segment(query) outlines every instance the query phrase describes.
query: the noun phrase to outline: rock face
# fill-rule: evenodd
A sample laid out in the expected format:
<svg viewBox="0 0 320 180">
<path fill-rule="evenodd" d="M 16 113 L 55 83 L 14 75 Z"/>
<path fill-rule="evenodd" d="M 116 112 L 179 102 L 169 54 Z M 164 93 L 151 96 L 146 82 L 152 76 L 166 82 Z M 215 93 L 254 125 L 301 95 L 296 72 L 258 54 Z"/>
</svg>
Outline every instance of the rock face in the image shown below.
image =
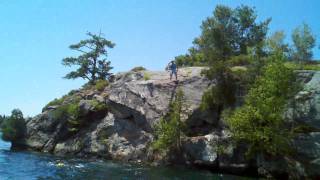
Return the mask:
<svg viewBox="0 0 320 180">
<path fill-rule="evenodd" d="M 184 68 L 179 71 L 179 82 L 171 81 L 167 72 L 154 72 L 146 71 L 121 73 L 116 75 L 113 83 L 102 91 L 87 89 L 78 90 L 65 97 L 62 104 L 46 107 L 42 113 L 27 123 L 27 133 L 26 144 L 29 148 L 40 151 L 49 152 L 57 155 L 98 156 L 125 161 L 146 161 L 148 157 L 146 156 L 149 144 L 153 139 L 152 131 L 153 127 L 168 110 L 169 103 L 174 97 L 176 92 L 179 88 L 184 91 L 188 116 L 194 116 L 193 119 L 188 119 L 189 125 L 195 127 L 199 124 L 215 124 L 214 120 L 211 120 L 204 116 L 196 117 L 193 113 L 201 114 L 197 110 L 201 101 L 202 94 L 209 85 L 209 81 L 200 75 L 202 68 Z M 77 133 L 70 134 L 67 127 L 67 120 L 62 118 L 55 118 L 55 112 L 59 107 L 69 103 L 78 98 L 80 98 L 79 104 L 82 116 L 88 121 Z M 107 109 L 99 112 L 94 111 L 93 102 L 98 102 L 107 106 Z M 208 131 L 208 127 L 203 128 L 199 125 L 198 129 Z"/>
<path fill-rule="evenodd" d="M 297 94 L 294 101 L 293 105 L 289 109 L 289 119 L 299 124 L 304 127 L 300 134 L 295 138 L 294 143 L 294 149 L 298 152 L 297 159 L 302 163 L 300 168 L 302 172 L 307 174 L 312 177 L 320 178 L 320 171 L 319 173 L 320 165 L 320 72 L 316 71 L 300 71 L 299 73 L 301 77 L 303 77 L 305 84 L 302 91 Z"/>
<path fill-rule="evenodd" d="M 178 89 L 182 89 L 185 95 L 186 108 L 183 120 L 191 132 L 182 142 L 182 151 L 180 155 L 186 164 L 199 165 L 234 173 L 241 173 L 253 167 L 257 169 L 257 163 L 252 163 L 245 159 L 243 148 L 231 145 L 230 136 L 227 129 L 218 122 L 214 112 L 204 112 L 199 110 L 202 94 L 211 85 L 209 81 L 200 75 L 203 68 L 197 67 L 179 69 L 179 82 L 170 81 L 168 72 L 155 72 L 147 71 L 120 73 L 114 77 L 114 81 L 102 91 L 86 88 L 74 91 L 64 98 L 62 103 L 44 108 L 44 112 L 27 122 L 27 137 L 24 144 L 31 149 L 39 151 L 48 152 L 58 155 L 89 156 L 95 156 L 123 161 L 144 162 L 150 159 L 149 146 L 153 139 L 153 128 L 168 111 L 169 102 L 173 99 Z M 308 71 L 300 71 L 299 76 L 304 85 L 304 89 L 296 97 L 293 104 L 289 106 L 286 116 L 290 119 L 291 123 L 303 124 L 306 130 L 298 135 L 293 143 L 299 155 L 295 162 L 301 173 L 307 173 L 314 177 L 318 177 L 320 164 L 320 108 L 320 72 Z M 85 120 L 81 127 L 71 134 L 68 126 L 68 120 L 60 115 L 57 119 L 57 109 L 76 100 L 81 110 L 81 118 Z M 267 167 L 266 159 L 260 165 Z M 106 108 L 97 108 L 97 104 L 102 105 Z"/>
</svg>

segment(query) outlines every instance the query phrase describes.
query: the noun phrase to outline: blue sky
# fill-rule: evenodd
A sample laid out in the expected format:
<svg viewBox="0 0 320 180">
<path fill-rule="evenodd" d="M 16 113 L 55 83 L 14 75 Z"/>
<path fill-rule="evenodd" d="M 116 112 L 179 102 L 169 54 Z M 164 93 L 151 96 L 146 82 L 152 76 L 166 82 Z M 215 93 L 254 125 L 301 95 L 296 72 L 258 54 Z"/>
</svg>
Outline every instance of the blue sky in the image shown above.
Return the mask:
<svg viewBox="0 0 320 180">
<path fill-rule="evenodd" d="M 0 5 L 0 79 L 1 88 L 0 97 L 0 114 L 9 114 L 13 108 L 20 108 L 27 115 L 35 115 L 41 112 L 42 107 L 48 102 L 56 97 L 59 97 L 71 90 L 81 87 L 84 81 L 80 80 L 66 80 L 62 78 L 69 70 L 61 65 L 61 59 L 75 54 L 67 46 L 85 38 L 86 31 L 97 32 L 102 31 L 108 39 L 116 43 L 116 47 L 109 52 L 109 57 L 114 67 L 114 72 L 125 71 L 140 65 L 152 70 L 162 70 L 169 60 L 180 54 L 184 54 L 191 45 L 194 38 L 200 34 L 200 27 L 202 20 L 211 15 L 214 8 L 218 3 L 234 7 L 244 4 L 256 7 L 258 14 L 258 19 L 262 20 L 271 17 L 270 32 L 278 30 L 285 30 L 289 42 L 292 29 L 304 22 L 308 23 L 317 37 L 317 47 L 320 43 L 320 15 L 319 11 L 320 1 L 316 0 L 241 0 L 141 0 L 49 0 L 1 0 Z M 320 59 L 320 49 L 314 48 L 315 58 Z"/>
</svg>

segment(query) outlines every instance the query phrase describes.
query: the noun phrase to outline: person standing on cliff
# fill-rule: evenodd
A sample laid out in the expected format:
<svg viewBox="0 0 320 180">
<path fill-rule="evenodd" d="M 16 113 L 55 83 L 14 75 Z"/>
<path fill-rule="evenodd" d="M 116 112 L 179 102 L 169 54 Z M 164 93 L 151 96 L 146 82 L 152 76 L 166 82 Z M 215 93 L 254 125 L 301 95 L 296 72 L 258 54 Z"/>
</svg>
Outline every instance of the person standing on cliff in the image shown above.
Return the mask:
<svg viewBox="0 0 320 180">
<path fill-rule="evenodd" d="M 175 75 L 176 82 L 177 80 L 177 76 L 178 68 L 175 62 L 176 61 L 172 61 L 168 64 L 167 68 L 170 72 L 170 80 L 172 80 L 172 76 Z"/>
</svg>

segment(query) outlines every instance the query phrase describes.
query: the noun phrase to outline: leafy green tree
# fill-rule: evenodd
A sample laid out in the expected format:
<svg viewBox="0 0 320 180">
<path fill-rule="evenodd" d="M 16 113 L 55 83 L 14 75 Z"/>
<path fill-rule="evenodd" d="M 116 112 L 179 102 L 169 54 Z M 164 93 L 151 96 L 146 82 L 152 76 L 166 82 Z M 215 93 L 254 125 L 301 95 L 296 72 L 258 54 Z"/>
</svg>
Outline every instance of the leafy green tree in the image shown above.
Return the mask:
<svg viewBox="0 0 320 180">
<path fill-rule="evenodd" d="M 14 109 L 12 112 L 11 116 L 3 122 L 1 129 L 2 129 L 2 139 L 6 141 L 8 141 L 15 142 L 23 139 L 25 135 L 26 131 L 26 126 L 23 114 L 19 109 Z"/>
<path fill-rule="evenodd" d="M 246 96 L 244 105 L 236 110 L 227 120 L 227 124 L 228 124 L 235 140 L 240 143 L 246 143 L 249 145 L 248 154 L 253 155 L 261 153 L 266 153 L 272 155 L 284 155 L 289 153 L 289 146 L 291 134 L 291 129 L 287 125 L 283 115 L 287 104 L 297 91 L 296 77 L 292 69 L 287 68 L 284 63 L 286 59 L 283 53 L 279 52 L 274 54 L 267 60 L 268 64 L 263 69 L 263 74 L 256 81 Z"/>
<path fill-rule="evenodd" d="M 250 49 L 255 49 L 255 54 L 260 55 L 262 54 L 262 45 L 265 38 L 270 20 L 269 19 L 260 23 L 256 23 L 257 16 L 255 10 L 247 6 L 241 6 L 235 9 L 220 5 L 215 8 L 213 16 L 206 19 L 201 25 L 202 32 L 199 38 L 195 39 L 194 43 L 199 49 L 199 51 L 203 53 L 204 58 L 208 63 L 210 68 L 204 72 L 207 78 L 213 81 L 215 85 L 204 94 L 203 99 L 202 107 L 207 109 L 209 108 L 213 108 L 218 110 L 219 115 L 225 107 L 234 105 L 236 100 L 235 96 L 236 82 L 234 74 L 232 72 L 232 67 L 235 65 L 231 62 L 234 56 L 247 55 Z"/>
<path fill-rule="evenodd" d="M 175 56 L 175 61 L 178 66 L 181 67 L 199 66 L 206 66 L 207 64 L 208 63 L 204 60 L 203 55 L 199 50 L 193 47 L 191 48 L 190 48 L 188 53 L 184 55 L 180 55 L 176 57 Z"/>
<path fill-rule="evenodd" d="M 114 48 L 115 44 L 101 36 L 101 32 L 99 35 L 88 33 L 86 34 L 91 38 L 83 40 L 76 44 L 70 45 L 70 49 L 78 51 L 83 53 L 77 57 L 68 57 L 63 59 L 62 63 L 66 66 L 79 66 L 76 70 L 69 73 L 64 77 L 68 79 L 72 79 L 81 78 L 86 79 L 93 83 L 98 79 L 106 80 L 110 77 L 111 73 L 109 72 L 112 68 L 110 65 L 110 61 L 107 61 L 107 48 Z"/>
<path fill-rule="evenodd" d="M 300 26 L 295 29 L 294 30 L 292 34 L 292 38 L 294 45 L 294 51 L 292 57 L 295 61 L 296 60 L 300 62 L 305 61 L 310 61 L 313 55 L 312 49 L 315 47 L 315 36 L 313 35 L 311 30 L 309 26 L 305 23 L 303 23 L 302 26 Z"/>
<path fill-rule="evenodd" d="M 181 142 L 180 143 L 182 127 L 181 116 L 183 104 L 183 101 L 184 95 L 182 90 L 178 90 L 174 100 L 170 104 L 169 111 L 167 115 L 161 119 L 159 123 L 156 127 L 155 134 L 156 140 L 153 144 L 153 148 L 162 152 L 174 150 L 180 150 Z"/>
<path fill-rule="evenodd" d="M 281 51 L 285 53 L 288 53 L 289 51 L 289 46 L 288 44 L 284 42 L 285 38 L 285 33 L 282 31 L 275 31 L 267 40 L 267 44 L 268 52 L 271 54 L 273 54 L 279 51 Z"/>
</svg>

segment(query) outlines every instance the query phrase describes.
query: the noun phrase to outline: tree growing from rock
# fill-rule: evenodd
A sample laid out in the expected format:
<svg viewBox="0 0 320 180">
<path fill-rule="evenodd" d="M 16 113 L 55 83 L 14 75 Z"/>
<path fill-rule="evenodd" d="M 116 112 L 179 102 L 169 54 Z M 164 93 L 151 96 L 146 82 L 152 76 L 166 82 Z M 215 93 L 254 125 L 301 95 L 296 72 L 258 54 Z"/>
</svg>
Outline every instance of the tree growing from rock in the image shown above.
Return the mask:
<svg viewBox="0 0 320 180">
<path fill-rule="evenodd" d="M 112 48 L 116 45 L 110 41 L 106 39 L 99 32 L 99 35 L 93 34 L 89 32 L 87 34 L 90 38 L 85 40 L 81 40 L 80 42 L 76 44 L 70 45 L 69 49 L 75 50 L 81 53 L 81 55 L 74 57 L 69 57 L 62 59 L 62 65 L 71 67 L 73 66 L 77 66 L 76 70 L 72 71 L 65 76 L 66 79 L 71 79 L 82 78 L 87 80 L 91 83 L 95 83 L 99 79 L 106 80 L 104 79 L 109 79 L 111 75 L 110 70 L 113 68 L 110 66 L 111 62 L 107 60 L 108 53 L 107 48 Z"/>
<path fill-rule="evenodd" d="M 169 112 L 162 118 L 161 119 L 159 123 L 156 127 L 155 133 L 156 139 L 153 143 L 153 147 L 155 150 L 159 150 L 160 152 L 173 151 L 179 151 L 181 147 L 181 137 L 183 125 L 181 121 L 182 110 L 184 102 L 184 94 L 183 92 L 180 88 L 175 95 L 175 99 L 171 102 L 170 103 L 169 108 Z"/>
<path fill-rule="evenodd" d="M 305 61 L 310 61 L 313 56 L 313 54 L 312 50 L 315 46 L 315 37 L 312 33 L 311 28 L 305 23 L 293 30 L 292 37 L 294 47 L 294 51 L 292 57 L 295 60 L 300 62 Z"/>
<path fill-rule="evenodd" d="M 284 155 L 289 154 L 289 145 L 292 136 L 290 126 L 287 125 L 283 114 L 290 99 L 297 93 L 299 86 L 296 82 L 296 76 L 293 70 L 286 67 L 285 64 L 286 58 L 282 52 L 278 50 L 278 52 L 270 56 L 267 64 L 263 69 L 262 76 L 258 77 L 246 96 L 244 105 L 235 110 L 231 116 L 227 118 L 227 121 L 233 136 L 234 140 L 241 143 L 245 142 L 249 145 L 248 154 L 253 156 L 260 153 L 265 153 L 271 155 Z"/>
</svg>

